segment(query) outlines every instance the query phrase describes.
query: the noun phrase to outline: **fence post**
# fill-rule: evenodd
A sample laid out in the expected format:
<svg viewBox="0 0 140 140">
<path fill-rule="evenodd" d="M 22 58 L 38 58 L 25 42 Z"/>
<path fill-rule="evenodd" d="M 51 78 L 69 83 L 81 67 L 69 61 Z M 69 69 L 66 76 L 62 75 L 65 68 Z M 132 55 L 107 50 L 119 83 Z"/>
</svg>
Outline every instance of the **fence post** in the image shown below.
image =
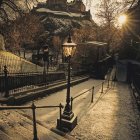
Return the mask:
<svg viewBox="0 0 140 140">
<path fill-rule="evenodd" d="M 33 140 L 39 140 L 37 136 L 37 132 L 36 121 L 36 116 L 35 111 L 36 107 L 34 103 L 32 103 L 32 107 L 33 117 L 33 133 L 34 137 Z"/>
<path fill-rule="evenodd" d="M 73 97 L 71 97 L 71 111 L 73 108 Z"/>
<path fill-rule="evenodd" d="M 104 82 L 102 82 L 102 86 L 101 93 L 103 93 L 103 90 Z"/>
<path fill-rule="evenodd" d="M 109 78 L 108 81 L 107 88 L 109 88 Z"/>
<path fill-rule="evenodd" d="M 61 126 L 62 116 L 62 111 L 63 105 L 60 103 L 59 107 L 60 111 L 60 123 L 59 121 L 60 124 L 59 125 L 61 130 Z"/>
<path fill-rule="evenodd" d="M 107 88 L 109 88 L 109 83 L 111 74 L 111 70 L 108 75 L 108 81 Z"/>
<path fill-rule="evenodd" d="M 93 103 L 93 99 L 94 93 L 94 85 L 92 88 L 92 94 L 91 103 Z"/>
<path fill-rule="evenodd" d="M 4 67 L 4 76 L 5 84 L 4 82 L 5 86 L 5 97 L 9 97 L 9 92 L 8 79 L 8 72 L 6 64 Z"/>
</svg>

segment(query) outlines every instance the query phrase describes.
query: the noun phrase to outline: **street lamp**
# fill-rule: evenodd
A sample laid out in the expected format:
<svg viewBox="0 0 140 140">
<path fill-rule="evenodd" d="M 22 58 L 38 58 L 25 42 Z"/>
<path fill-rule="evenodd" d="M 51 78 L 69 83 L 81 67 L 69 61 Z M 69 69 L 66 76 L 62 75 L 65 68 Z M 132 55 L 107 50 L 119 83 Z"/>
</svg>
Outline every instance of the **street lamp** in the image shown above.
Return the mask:
<svg viewBox="0 0 140 140">
<path fill-rule="evenodd" d="M 44 66 L 43 73 L 44 81 L 46 84 L 46 61 L 47 63 L 47 74 L 48 72 L 48 60 L 49 50 L 47 45 L 43 46 L 43 56 Z"/>
<path fill-rule="evenodd" d="M 58 118 L 57 123 L 57 128 L 60 129 L 64 128 L 65 130 L 70 131 L 77 125 L 77 118 L 72 111 L 70 103 L 70 85 L 71 87 L 70 82 L 70 67 L 71 61 L 70 63 L 71 58 L 74 54 L 76 49 L 76 44 L 72 42 L 71 37 L 71 36 L 69 33 L 68 40 L 67 42 L 63 44 L 63 54 L 66 58 L 67 56 L 68 64 L 68 71 L 67 86 L 66 102 L 66 104 L 64 110 L 64 111 L 61 118 L 63 119 L 59 120 Z"/>
</svg>

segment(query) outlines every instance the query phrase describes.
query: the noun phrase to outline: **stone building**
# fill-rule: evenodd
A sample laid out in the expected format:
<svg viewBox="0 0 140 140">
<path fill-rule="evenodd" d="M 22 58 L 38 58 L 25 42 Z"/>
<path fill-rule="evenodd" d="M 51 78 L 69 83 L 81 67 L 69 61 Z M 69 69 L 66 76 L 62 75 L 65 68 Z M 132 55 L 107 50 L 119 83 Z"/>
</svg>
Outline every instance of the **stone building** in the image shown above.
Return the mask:
<svg viewBox="0 0 140 140">
<path fill-rule="evenodd" d="M 68 8 L 69 11 L 72 12 L 76 13 L 85 12 L 86 10 L 86 8 L 82 1 L 83 0 L 75 0 L 74 4 L 73 5 L 69 5 Z"/>
<path fill-rule="evenodd" d="M 80 20 L 78 19 L 92 20 L 92 16 L 91 15 L 90 10 L 86 11 L 86 7 L 82 1 L 83 0 L 75 0 L 71 3 L 67 3 L 67 0 L 47 0 L 45 4 L 44 2 L 38 3 L 37 7 L 35 7 L 32 9 L 32 13 L 36 13 L 37 15 L 41 15 L 41 14 L 50 16 L 60 18 L 66 18 L 71 19 L 71 18 Z"/>
<path fill-rule="evenodd" d="M 48 6 L 51 6 L 59 4 L 64 4 L 65 5 L 67 1 L 68 0 L 47 0 L 46 2 Z"/>
<path fill-rule="evenodd" d="M 47 8 L 48 8 L 52 10 L 58 10 L 63 11 L 67 8 L 66 4 L 67 0 L 47 0 L 46 3 L 47 4 Z"/>
</svg>

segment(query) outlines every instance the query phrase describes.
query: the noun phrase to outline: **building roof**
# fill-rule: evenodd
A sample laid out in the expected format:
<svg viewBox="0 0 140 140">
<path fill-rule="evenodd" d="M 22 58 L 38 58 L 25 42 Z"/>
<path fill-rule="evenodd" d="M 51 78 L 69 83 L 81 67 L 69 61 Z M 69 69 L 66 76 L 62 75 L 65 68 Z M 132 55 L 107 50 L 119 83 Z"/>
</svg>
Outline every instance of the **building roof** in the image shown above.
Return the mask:
<svg viewBox="0 0 140 140">
<path fill-rule="evenodd" d="M 92 41 L 88 41 L 86 42 L 78 43 L 78 45 L 91 45 L 100 46 L 104 46 L 108 44 L 104 42 Z"/>
<path fill-rule="evenodd" d="M 40 8 L 36 10 L 37 12 L 42 13 L 50 13 L 56 15 L 64 16 L 75 17 L 84 17 L 84 15 L 80 13 L 75 13 L 60 11 L 53 11 L 49 9 L 45 8 Z"/>
</svg>

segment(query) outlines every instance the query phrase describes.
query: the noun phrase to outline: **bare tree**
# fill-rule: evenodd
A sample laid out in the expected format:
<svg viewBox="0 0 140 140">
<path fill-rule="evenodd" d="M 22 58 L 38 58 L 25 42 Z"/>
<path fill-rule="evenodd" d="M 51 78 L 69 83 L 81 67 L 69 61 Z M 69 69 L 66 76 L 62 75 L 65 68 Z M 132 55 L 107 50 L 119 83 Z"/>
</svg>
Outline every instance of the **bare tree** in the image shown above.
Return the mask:
<svg viewBox="0 0 140 140">
<path fill-rule="evenodd" d="M 43 25 L 40 22 L 38 18 L 34 15 L 29 14 L 25 14 L 24 16 L 18 18 L 14 21 L 9 24 L 11 25 L 6 25 L 6 27 L 8 31 L 6 32 L 4 32 L 5 41 L 6 43 L 6 47 L 11 50 L 19 50 L 23 44 L 27 43 L 32 44 L 36 43 L 34 42 L 38 39 L 38 35 L 39 36 L 43 33 L 44 29 Z"/>
<path fill-rule="evenodd" d="M 32 9 L 32 5 L 36 5 L 38 2 L 38 0 L 24 0 L 25 2 L 25 4 L 29 11 Z"/>
<path fill-rule="evenodd" d="M 38 2 L 38 0 L 0 0 L 0 16 L 1 20 L 5 21 L 3 22 L 8 22 L 8 21 L 12 19 L 10 18 L 14 19 L 19 15 L 21 16 L 24 12 L 24 11 L 23 7 L 26 7 L 25 10 L 26 13 L 28 9 L 29 12 L 35 4 L 36 6 Z"/>
<path fill-rule="evenodd" d="M 7 9 L 9 9 L 9 8 L 16 14 L 17 13 L 21 14 L 20 8 L 15 4 L 14 0 L 0 0 L 0 18 L 4 20 L 6 23 L 8 21 L 9 17 L 7 13 Z"/>
<path fill-rule="evenodd" d="M 117 20 L 119 15 L 126 9 L 132 5 L 130 4 L 136 3 L 132 0 L 126 0 L 122 1 L 114 0 L 101 0 L 101 3 L 99 5 L 97 14 L 96 14 L 100 21 L 99 32 L 98 31 L 99 36 L 98 34 L 98 39 L 100 39 L 100 41 L 104 41 L 108 43 L 108 49 L 111 48 L 113 48 L 111 47 L 116 45 L 114 44 L 118 44 L 117 42 L 115 43 L 113 42 L 118 40 L 115 39 L 117 38 L 120 42 L 120 38 L 117 37 L 121 37 L 121 35 L 119 35 L 120 31 L 120 29 L 116 26 L 117 24 Z"/>
<path fill-rule="evenodd" d="M 75 40 L 75 42 L 79 42 L 77 43 L 82 42 L 91 41 L 95 40 L 95 27 L 85 27 L 78 29 L 74 29 L 73 32 L 73 37 Z"/>
</svg>

